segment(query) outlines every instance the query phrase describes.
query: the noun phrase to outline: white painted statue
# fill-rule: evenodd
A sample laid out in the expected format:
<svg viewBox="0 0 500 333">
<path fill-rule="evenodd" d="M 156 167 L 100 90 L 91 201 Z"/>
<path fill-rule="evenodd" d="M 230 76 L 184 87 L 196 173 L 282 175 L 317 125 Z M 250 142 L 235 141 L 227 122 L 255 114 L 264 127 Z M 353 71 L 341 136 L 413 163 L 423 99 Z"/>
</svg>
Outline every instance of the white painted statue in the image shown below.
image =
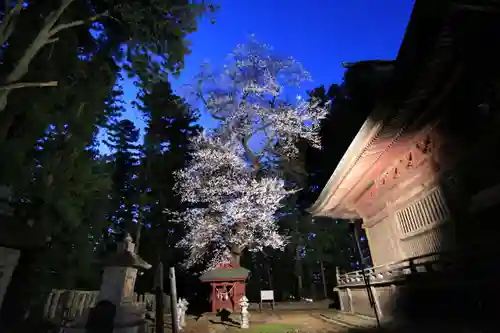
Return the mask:
<svg viewBox="0 0 500 333">
<path fill-rule="evenodd" d="M 188 307 L 189 304 L 187 300 L 183 298 L 180 298 L 177 304 L 177 321 L 179 330 L 183 329 L 186 325 L 186 323 L 185 318 Z"/>
<path fill-rule="evenodd" d="M 245 296 L 243 296 L 240 300 L 239 304 L 241 308 L 241 316 L 240 327 L 244 329 L 249 328 L 249 315 L 250 317 L 248 310 L 249 303 L 247 297 Z"/>
</svg>

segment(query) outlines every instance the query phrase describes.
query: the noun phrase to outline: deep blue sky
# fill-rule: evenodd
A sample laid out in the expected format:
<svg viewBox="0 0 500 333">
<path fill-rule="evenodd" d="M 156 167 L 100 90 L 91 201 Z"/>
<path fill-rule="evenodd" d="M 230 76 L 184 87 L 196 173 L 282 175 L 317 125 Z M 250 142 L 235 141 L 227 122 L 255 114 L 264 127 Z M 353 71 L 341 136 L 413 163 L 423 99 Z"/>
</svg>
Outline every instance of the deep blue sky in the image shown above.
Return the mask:
<svg viewBox="0 0 500 333">
<path fill-rule="evenodd" d="M 196 33 L 190 36 L 192 44 L 192 54 L 187 57 L 185 67 L 179 79 L 170 79 L 174 89 L 189 81 L 196 73 L 202 61 L 208 60 L 215 65 L 222 63 L 229 52 L 239 43 L 244 43 L 250 34 L 255 34 L 257 40 L 272 45 L 277 52 L 287 56 L 292 56 L 301 62 L 312 75 L 313 82 L 303 87 L 304 91 L 322 84 L 326 86 L 341 81 L 343 70 L 340 62 L 379 59 L 393 60 L 396 56 L 407 25 L 413 4 L 412 0 L 214 0 L 220 4 L 220 10 L 215 17 L 216 23 L 211 25 L 209 20 L 202 20 Z M 136 97 L 136 91 L 131 82 L 123 82 L 125 93 L 125 99 L 128 103 Z M 124 116 L 135 121 L 142 128 L 143 124 L 137 111 L 129 107 Z M 213 124 L 207 117 L 202 116 L 200 123 L 205 126 Z"/>
</svg>

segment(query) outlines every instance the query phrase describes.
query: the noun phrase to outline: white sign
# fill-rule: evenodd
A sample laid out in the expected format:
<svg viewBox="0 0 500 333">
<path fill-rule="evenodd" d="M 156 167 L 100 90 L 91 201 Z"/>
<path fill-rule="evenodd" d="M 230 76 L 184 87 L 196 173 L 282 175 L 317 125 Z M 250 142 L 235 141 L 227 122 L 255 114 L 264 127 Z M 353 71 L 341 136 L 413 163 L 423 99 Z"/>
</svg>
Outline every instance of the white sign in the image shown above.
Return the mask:
<svg viewBox="0 0 500 333">
<path fill-rule="evenodd" d="M 261 290 L 261 301 L 274 301 L 274 291 L 272 290 Z"/>
</svg>

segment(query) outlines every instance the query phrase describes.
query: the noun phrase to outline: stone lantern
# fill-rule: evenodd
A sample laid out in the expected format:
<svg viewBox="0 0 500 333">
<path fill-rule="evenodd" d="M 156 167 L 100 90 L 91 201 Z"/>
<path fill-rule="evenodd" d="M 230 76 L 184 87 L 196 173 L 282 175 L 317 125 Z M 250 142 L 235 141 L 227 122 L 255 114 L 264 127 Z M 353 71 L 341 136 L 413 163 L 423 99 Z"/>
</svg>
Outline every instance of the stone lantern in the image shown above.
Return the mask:
<svg viewBox="0 0 500 333">
<path fill-rule="evenodd" d="M 83 328 L 86 332 L 106 332 L 137 333 L 145 323 L 145 310 L 139 307 L 134 301 L 134 288 L 137 275 L 139 269 L 144 270 L 150 269 L 151 265 L 146 262 L 133 251 L 135 246 L 129 233 L 124 233 L 121 241 L 118 245 L 116 252 L 109 255 L 101 262 L 104 267 L 99 294 L 98 294 L 96 306 L 90 309 L 74 322 L 65 328 L 65 332 L 82 332 Z"/>
<path fill-rule="evenodd" d="M 123 303 L 128 303 L 132 298 L 134 294 L 134 288 L 138 270 L 147 270 L 151 268 L 151 265 L 144 261 L 139 255 L 134 252 L 135 245 L 132 241 L 130 234 L 125 233 L 121 242 L 117 244 L 117 251 L 105 257 L 102 263 L 104 270 L 99 295 L 97 301 L 107 300 L 116 305 Z"/>
</svg>

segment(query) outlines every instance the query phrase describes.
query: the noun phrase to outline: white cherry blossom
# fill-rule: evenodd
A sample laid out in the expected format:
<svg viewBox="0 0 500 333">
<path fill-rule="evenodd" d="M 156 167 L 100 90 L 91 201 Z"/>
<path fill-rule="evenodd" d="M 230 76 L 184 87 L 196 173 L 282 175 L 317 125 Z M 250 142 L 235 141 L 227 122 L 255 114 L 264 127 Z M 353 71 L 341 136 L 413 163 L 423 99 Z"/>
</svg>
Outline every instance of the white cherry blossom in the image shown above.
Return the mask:
<svg viewBox="0 0 500 333">
<path fill-rule="evenodd" d="M 315 101 L 308 101 L 298 98 L 290 102 L 284 96 L 285 87 L 297 86 L 310 79 L 309 74 L 295 58 L 278 56 L 270 46 L 251 39 L 247 44 L 240 45 L 229 55 L 227 63 L 218 71 L 213 70 L 208 63 L 203 64 L 200 72 L 190 90 L 197 99 L 202 102 L 206 111 L 219 122 L 218 127 L 211 132 L 205 132 L 193 140 L 193 158 L 186 168 L 177 173 L 177 189 L 183 201 L 190 207 L 182 213 L 170 213 L 186 226 L 187 234 L 178 245 L 189 250 L 190 255 L 187 264 L 192 265 L 210 257 L 210 266 L 229 260 L 231 251 L 247 249 L 258 251 L 266 247 L 283 248 L 287 239 L 277 233 L 276 214 L 282 201 L 291 191 L 285 189 L 283 181 L 272 165 L 281 159 L 291 160 L 297 156 L 298 151 L 295 145 L 299 139 L 305 140 L 315 147 L 320 147 L 317 132 L 320 120 L 326 116 L 327 110 Z"/>
</svg>

